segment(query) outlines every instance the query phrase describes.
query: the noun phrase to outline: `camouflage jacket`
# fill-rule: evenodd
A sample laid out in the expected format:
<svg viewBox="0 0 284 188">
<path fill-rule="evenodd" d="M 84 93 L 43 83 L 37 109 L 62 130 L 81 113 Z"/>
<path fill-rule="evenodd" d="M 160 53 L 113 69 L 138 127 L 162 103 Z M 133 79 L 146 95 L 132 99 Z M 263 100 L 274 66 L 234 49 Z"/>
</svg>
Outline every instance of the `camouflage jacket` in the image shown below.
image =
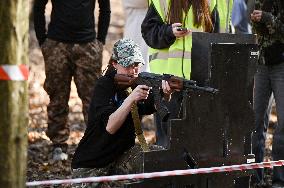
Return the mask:
<svg viewBox="0 0 284 188">
<path fill-rule="evenodd" d="M 261 47 L 265 47 L 269 46 L 277 41 L 283 43 L 284 43 L 284 0 L 255 0 L 255 9 L 258 10 L 262 10 L 262 17 L 260 21 L 261 22 L 253 22 L 253 30 L 258 36 L 258 40 Z"/>
</svg>

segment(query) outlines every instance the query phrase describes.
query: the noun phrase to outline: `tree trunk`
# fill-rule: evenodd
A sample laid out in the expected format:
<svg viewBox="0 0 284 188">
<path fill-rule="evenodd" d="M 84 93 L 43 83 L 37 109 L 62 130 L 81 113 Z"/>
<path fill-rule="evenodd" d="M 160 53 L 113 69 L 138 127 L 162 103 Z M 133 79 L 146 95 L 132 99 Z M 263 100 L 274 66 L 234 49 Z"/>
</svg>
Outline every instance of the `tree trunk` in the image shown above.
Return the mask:
<svg viewBox="0 0 284 188">
<path fill-rule="evenodd" d="M 26 173 L 27 143 L 28 110 L 27 81 L 10 81 L 0 80 L 0 188 L 21 188 L 25 187 Z M 27 0 L 0 0 L 0 65 L 11 65 L 28 64 L 28 27 L 29 13 L 28 9 L 29 1 Z"/>
<path fill-rule="evenodd" d="M 34 16 L 33 10 L 34 0 L 29 0 L 29 5 L 31 8 L 29 12 L 29 21 L 30 27 L 32 25 L 33 27 L 33 14 Z"/>
</svg>

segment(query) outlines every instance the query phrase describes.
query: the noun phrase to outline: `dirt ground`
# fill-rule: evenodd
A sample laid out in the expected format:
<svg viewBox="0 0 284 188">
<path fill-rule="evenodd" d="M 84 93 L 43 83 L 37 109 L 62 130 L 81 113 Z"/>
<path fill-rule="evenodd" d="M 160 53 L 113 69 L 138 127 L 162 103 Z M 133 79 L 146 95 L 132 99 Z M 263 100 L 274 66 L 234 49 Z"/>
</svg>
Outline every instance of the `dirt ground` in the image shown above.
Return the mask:
<svg viewBox="0 0 284 188">
<path fill-rule="evenodd" d="M 33 25 L 31 23 L 30 30 L 30 49 L 29 53 L 30 63 L 29 92 L 29 113 L 30 117 L 28 131 L 28 139 L 29 145 L 28 150 L 27 181 L 31 181 L 53 179 L 64 179 L 71 178 L 70 173 L 70 163 L 76 147 L 83 135 L 85 127 L 81 110 L 82 105 L 80 100 L 78 97 L 74 83 L 72 83 L 71 94 L 69 102 L 70 110 L 68 122 L 69 121 L 71 133 L 68 141 L 69 149 L 68 147 L 69 160 L 57 162 L 51 159 L 51 142 L 45 133 L 47 126 L 47 118 L 46 107 L 49 101 L 49 99 L 43 88 L 44 79 L 45 79 L 43 58 L 34 33 Z M 111 54 L 111 49 L 115 41 L 123 37 L 124 21 L 124 16 L 121 1 L 111 1 L 111 6 L 112 10 L 110 27 L 103 53 L 103 69 L 104 69 Z M 149 142 L 154 142 L 155 138 L 153 131 L 153 129 L 150 131 L 146 131 L 146 137 Z M 269 134 L 267 143 L 269 147 L 267 151 L 269 154 L 270 148 L 272 136 Z M 50 5 L 48 5 L 46 19 L 49 20 Z M 150 116 L 145 122 L 152 125 L 152 119 Z M 55 187 L 70 187 L 67 185 L 61 185 Z"/>
</svg>

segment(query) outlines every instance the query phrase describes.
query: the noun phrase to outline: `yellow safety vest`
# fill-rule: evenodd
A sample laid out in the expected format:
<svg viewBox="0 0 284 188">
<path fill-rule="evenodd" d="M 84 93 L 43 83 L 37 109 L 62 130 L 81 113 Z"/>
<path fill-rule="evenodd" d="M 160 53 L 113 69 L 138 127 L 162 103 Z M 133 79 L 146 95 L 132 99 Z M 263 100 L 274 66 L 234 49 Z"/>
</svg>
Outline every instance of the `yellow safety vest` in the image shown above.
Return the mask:
<svg viewBox="0 0 284 188">
<path fill-rule="evenodd" d="M 219 13 L 220 21 L 220 32 L 223 33 L 229 33 L 230 29 L 229 31 L 230 25 L 231 17 L 233 2 L 233 0 L 210 0 L 210 8 L 213 2 L 213 5 L 217 5 L 217 9 Z"/>
<path fill-rule="evenodd" d="M 185 78 L 189 79 L 191 70 L 191 57 L 192 39 L 192 35 L 185 36 L 187 37 L 177 39 L 169 48 L 163 49 L 157 49 L 149 48 L 149 58 L 150 70 L 152 73 L 163 74 L 163 73 L 176 75 L 181 77 L 185 76 Z M 165 24 L 166 21 L 166 17 L 168 13 L 168 8 L 170 0 L 151 0 L 156 10 Z M 188 28 L 195 32 L 201 32 L 203 27 L 197 28 L 193 25 L 193 13 L 191 8 L 188 13 L 184 13 L 185 20 L 182 26 Z M 210 7 L 214 8 L 212 3 Z"/>
</svg>

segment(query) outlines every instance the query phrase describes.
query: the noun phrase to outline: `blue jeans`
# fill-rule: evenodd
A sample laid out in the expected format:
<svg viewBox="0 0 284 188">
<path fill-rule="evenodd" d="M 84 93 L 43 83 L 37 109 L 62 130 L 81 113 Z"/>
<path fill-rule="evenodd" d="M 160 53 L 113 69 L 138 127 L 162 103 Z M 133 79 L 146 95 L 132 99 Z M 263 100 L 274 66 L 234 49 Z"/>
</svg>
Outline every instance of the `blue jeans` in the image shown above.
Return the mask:
<svg viewBox="0 0 284 188">
<path fill-rule="evenodd" d="M 256 123 L 256 128 L 254 133 L 253 146 L 254 153 L 256 156 L 256 162 L 262 162 L 264 157 L 265 143 L 267 128 L 268 123 L 271 104 L 271 97 L 273 93 L 275 100 L 276 104 L 277 118 L 277 126 L 275 130 L 273 138 L 272 153 L 273 160 L 284 160 L 284 62 L 276 65 L 269 66 L 263 65 L 258 65 L 256 74 L 255 74 L 254 97 L 254 107 Z M 284 182 L 284 166 L 280 167 L 274 167 L 273 172 L 273 182 Z M 262 182 L 263 178 L 263 169 L 257 169 L 257 180 Z"/>
</svg>

